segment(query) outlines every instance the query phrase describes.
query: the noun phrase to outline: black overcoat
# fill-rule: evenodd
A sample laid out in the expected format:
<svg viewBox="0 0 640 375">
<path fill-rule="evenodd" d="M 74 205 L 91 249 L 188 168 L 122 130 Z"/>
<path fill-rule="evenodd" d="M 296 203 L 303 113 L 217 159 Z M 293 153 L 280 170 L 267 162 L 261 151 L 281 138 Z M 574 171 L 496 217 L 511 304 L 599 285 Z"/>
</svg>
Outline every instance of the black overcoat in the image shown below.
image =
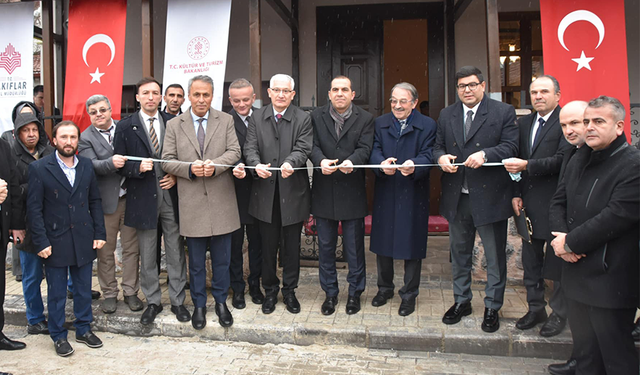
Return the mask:
<svg viewBox="0 0 640 375">
<path fill-rule="evenodd" d="M 235 190 L 241 224 L 254 224 L 254 218 L 249 213 L 249 205 L 251 194 L 253 179 L 249 173 L 244 179 L 240 179 L 234 178 Z M 243 149 L 246 139 L 248 128 L 239 116 L 236 111 L 232 109 L 229 113 L 233 116 L 234 122 L 235 130 L 241 150 Z M 239 162 L 246 164 L 244 154 L 243 152 Z M 253 117 L 249 117 L 249 122 L 253 121 Z M 253 113 L 255 115 L 256 108 Z"/>
</svg>

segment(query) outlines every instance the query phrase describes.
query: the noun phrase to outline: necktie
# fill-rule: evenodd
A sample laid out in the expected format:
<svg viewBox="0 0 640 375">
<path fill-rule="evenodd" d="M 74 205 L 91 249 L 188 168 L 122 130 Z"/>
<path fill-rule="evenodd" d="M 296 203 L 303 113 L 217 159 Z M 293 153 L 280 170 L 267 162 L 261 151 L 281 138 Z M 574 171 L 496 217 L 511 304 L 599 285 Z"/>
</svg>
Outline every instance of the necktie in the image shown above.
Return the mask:
<svg viewBox="0 0 640 375">
<path fill-rule="evenodd" d="M 466 141 L 467 135 L 469 132 L 472 124 L 473 116 L 473 111 L 471 110 L 470 109 L 467 113 L 467 115 L 464 126 L 465 126 L 464 130 L 465 130 L 464 135 L 465 143 Z"/>
<path fill-rule="evenodd" d="M 538 127 L 535 134 L 533 138 L 533 141 L 531 145 L 532 150 L 533 148 L 537 143 L 539 141 L 540 135 L 542 132 L 542 128 L 543 128 L 545 124 L 545 120 L 543 118 L 539 118 L 538 123 Z"/>
<path fill-rule="evenodd" d="M 399 122 L 401 126 L 399 133 L 400 136 L 404 130 L 407 126 L 407 120 L 405 119 L 401 120 L 399 120 Z"/>
<path fill-rule="evenodd" d="M 203 154 L 205 137 L 205 132 L 202 124 L 205 119 L 204 118 L 200 118 L 197 120 L 199 124 L 197 134 L 197 138 L 200 148 L 201 154 Z"/>
<path fill-rule="evenodd" d="M 160 150 L 158 139 L 157 135 L 154 128 L 154 122 L 155 118 L 152 117 L 148 119 L 150 123 L 149 130 L 149 135 L 156 154 L 159 154 Z"/>
<path fill-rule="evenodd" d="M 113 126 L 106 130 L 100 129 L 99 128 L 99 132 L 107 135 L 108 137 L 108 141 L 111 146 L 112 144 L 112 140 L 111 131 L 113 128 Z"/>
<path fill-rule="evenodd" d="M 282 114 L 277 113 L 275 117 L 276 117 L 276 122 L 279 122 L 282 117 Z"/>
</svg>

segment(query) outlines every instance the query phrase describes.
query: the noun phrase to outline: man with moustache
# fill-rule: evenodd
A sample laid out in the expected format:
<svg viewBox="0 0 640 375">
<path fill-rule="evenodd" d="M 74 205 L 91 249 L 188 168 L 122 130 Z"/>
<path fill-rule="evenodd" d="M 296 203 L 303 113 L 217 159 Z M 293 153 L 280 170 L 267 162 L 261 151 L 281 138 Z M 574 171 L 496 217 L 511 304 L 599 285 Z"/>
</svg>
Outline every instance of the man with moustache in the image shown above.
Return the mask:
<svg viewBox="0 0 640 375">
<path fill-rule="evenodd" d="M 105 299 L 101 307 L 103 312 L 107 314 L 113 313 L 117 310 L 118 283 L 116 277 L 116 265 L 115 252 L 119 231 L 122 245 L 122 268 L 123 272 L 121 284 L 125 302 L 133 312 L 142 310 L 143 304 L 137 295 L 139 290 L 139 278 L 138 273 L 139 255 L 138 242 L 135 229 L 124 224 L 124 217 L 126 209 L 126 190 L 121 187 L 124 183 L 124 178 L 118 174 L 117 170 L 123 167 L 126 161 L 126 157 L 113 153 L 113 142 L 116 124 L 112 117 L 112 112 L 109 99 L 103 95 L 93 95 L 86 100 L 86 109 L 92 125 L 83 131 L 79 144 L 79 155 L 88 158 L 92 161 L 96 175 L 101 196 L 107 237 L 107 243 L 97 252 L 98 258 L 98 280 Z"/>
<path fill-rule="evenodd" d="M 310 203 L 310 191 L 308 173 L 306 169 L 294 170 L 305 166 L 312 149 L 313 129 L 309 115 L 290 103 L 295 95 L 293 78 L 284 74 L 276 74 L 271 78 L 268 93 L 272 103 L 255 112 L 254 121 L 249 123 L 246 142 L 243 150 L 247 166 L 255 166 L 249 214 L 258 220 L 262 242 L 263 258 L 262 281 L 266 296 L 262 308 L 263 313 L 270 314 L 275 310 L 280 283 L 276 273 L 278 247 L 283 268 L 283 285 L 282 290 L 284 302 L 289 312 L 295 314 L 300 313 L 300 305 L 295 295 L 295 290 L 298 285 L 300 266 L 299 258 L 302 223 L 309 217 Z M 282 168 L 278 172 L 267 170 L 270 166 Z"/>
<path fill-rule="evenodd" d="M 367 164 L 372 149 L 374 128 L 372 115 L 352 103 L 356 93 L 352 90 L 350 78 L 343 76 L 336 76 L 331 82 L 331 88 L 328 94 L 330 102 L 312 112 L 311 117 L 314 130 L 313 147 L 310 159 L 318 169 L 314 169 L 312 189 L 311 212 L 314 216 L 318 234 L 319 254 L 319 280 L 326 297 L 321 309 L 323 315 L 332 315 L 338 302 L 338 282 L 336 268 L 336 247 L 339 223 L 342 224 L 344 254 L 349 266 L 347 278 L 349 285 L 348 299 L 345 309 L 347 314 L 351 315 L 360 311 L 360 297 L 365 288 L 366 280 L 364 245 L 364 218 L 368 212 L 365 183 L 365 169 L 354 169 L 353 165 Z"/>
<path fill-rule="evenodd" d="M 506 258 L 507 220 L 513 213 L 511 202 L 511 180 L 505 169 L 500 167 L 482 167 L 485 162 L 497 162 L 518 155 L 518 131 L 514 107 L 488 98 L 485 94 L 486 83 L 480 70 L 471 66 L 464 66 L 456 73 L 457 91 L 460 100 L 442 111 L 439 118 L 437 135 L 434 151 L 434 158 L 445 172 L 442 177 L 442 194 L 439 211 L 449 221 L 453 284 L 455 303 L 444 315 L 443 324 L 456 324 L 465 316 L 472 314 L 471 269 L 474 243 L 477 231 L 483 243 L 487 265 L 487 277 L 484 318 L 481 327 L 484 332 L 496 332 L 499 328 L 498 310 L 502 307 L 506 282 Z M 455 162 L 465 164 L 461 166 L 451 164 Z"/>
<path fill-rule="evenodd" d="M 105 245 L 106 236 L 100 194 L 92 164 L 89 159 L 76 155 L 80 133 L 78 126 L 69 121 L 63 121 L 54 127 L 52 134 L 56 152 L 29 164 L 29 186 L 27 203 L 28 219 L 34 246 L 38 255 L 44 259 L 48 290 L 49 331 L 58 355 L 64 357 L 73 354 L 74 350 L 67 340 L 67 330 L 64 326 L 67 280 L 69 275 L 73 281 L 73 294 L 76 336 L 76 342 L 83 343 L 92 348 L 102 347 L 102 341 L 89 329 L 93 318 L 91 304 L 91 287 L 92 265 L 97 251 Z"/>
<path fill-rule="evenodd" d="M 231 247 L 230 279 L 233 292 L 232 304 L 235 308 L 242 309 L 246 306 L 244 297 L 245 283 L 243 276 L 243 250 L 245 230 L 248 242 L 249 275 L 247 281 L 249 285 L 249 293 L 254 304 L 261 304 L 265 301 L 260 286 L 260 279 L 262 271 L 262 245 L 258 226 L 254 219 L 249 213 L 249 204 L 253 179 L 249 178 L 234 178 L 237 201 L 241 224 L 240 228 L 232 234 Z M 236 133 L 240 147 L 244 147 L 249 123 L 253 120 L 253 104 L 255 100 L 254 89 L 250 82 L 242 78 L 233 81 L 229 87 L 229 100 L 233 108 L 229 113 L 233 118 Z M 238 170 L 244 166 L 245 159 L 243 154 L 238 165 Z M 234 174 L 239 173 L 234 167 Z"/>
<path fill-rule="evenodd" d="M 553 250 L 550 245 L 552 238 L 548 225 L 548 203 L 555 192 L 558 181 L 558 175 L 562 162 L 563 154 L 569 151 L 570 146 L 562 135 L 558 116 L 561 109 L 559 102 L 561 95 L 559 83 L 552 75 L 542 75 L 530 84 L 530 95 L 536 112 L 520 118 L 517 122 L 520 133 L 519 154 L 517 158 L 508 159 L 504 164 L 507 171 L 513 174 L 521 173 L 521 180 L 514 184 L 512 203 L 515 215 L 519 216 L 524 207 L 527 217 L 531 220 L 532 230 L 531 242 L 522 239 L 522 262 L 524 270 L 524 282 L 527 292 L 528 312 L 516 322 L 516 328 L 523 330 L 531 329 L 539 323 L 544 323 L 540 330 L 540 336 L 549 337 L 559 334 L 566 324 L 566 304 L 562 294 L 560 279 L 561 260 L 553 254 Z M 547 318 L 545 297 L 545 278 L 554 280 L 554 290 L 549 303 L 554 312 Z"/>
<path fill-rule="evenodd" d="M 184 91 L 183 87 L 179 83 L 169 85 L 165 90 L 165 93 L 163 99 L 166 104 L 164 111 L 165 113 L 176 116 L 182 114 L 181 107 L 185 100 Z"/>
<path fill-rule="evenodd" d="M 140 103 L 141 109 L 117 124 L 114 141 L 114 153 L 119 155 L 141 157 L 142 161 L 128 159 L 118 172 L 127 179 L 126 183 L 127 195 L 124 225 L 136 228 L 140 253 L 140 286 L 147 300 L 148 305 L 140 320 L 142 325 L 151 325 L 162 309 L 157 263 L 157 229 L 160 224 L 163 233 L 169 281 L 169 295 L 171 303 L 171 311 L 180 322 L 191 321 L 191 314 L 184 306 L 186 277 L 185 254 L 179 239 L 177 192 L 175 187 L 176 177 L 163 171 L 161 165 L 149 159 L 161 159 L 166 124 L 173 116 L 158 110 L 161 97 L 160 85 L 154 78 L 146 77 L 137 83 L 136 100 Z"/>
<path fill-rule="evenodd" d="M 577 362 L 576 372 L 580 374 L 637 374 L 639 366 L 638 354 L 632 336 L 635 315 L 639 300 L 640 275 L 638 266 L 640 259 L 638 226 L 640 217 L 640 151 L 628 144 L 624 132 L 625 108 L 616 98 L 601 96 L 590 101 L 584 113 L 584 122 L 586 129 L 585 146 L 578 149 L 565 168 L 564 175 L 551 202 L 550 213 L 550 227 L 555 238 L 551 243 L 557 256 L 563 258 L 562 283 L 569 308 L 568 313 L 574 345 L 574 355 Z"/>
</svg>

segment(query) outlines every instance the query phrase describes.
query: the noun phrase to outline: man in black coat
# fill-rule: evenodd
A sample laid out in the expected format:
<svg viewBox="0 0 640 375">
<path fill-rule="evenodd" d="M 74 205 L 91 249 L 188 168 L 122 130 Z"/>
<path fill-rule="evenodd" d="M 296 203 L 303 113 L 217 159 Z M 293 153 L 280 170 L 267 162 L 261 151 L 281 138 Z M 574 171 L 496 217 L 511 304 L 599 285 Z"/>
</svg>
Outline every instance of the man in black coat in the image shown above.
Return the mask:
<svg viewBox="0 0 640 375">
<path fill-rule="evenodd" d="M 486 332 L 495 332 L 499 327 L 498 310 L 502 307 L 506 282 L 506 259 L 507 219 L 513 214 L 511 202 L 512 194 L 511 180 L 505 169 L 500 167 L 480 167 L 487 162 L 497 162 L 518 155 L 518 132 L 514 107 L 488 98 L 484 93 L 486 84 L 480 71 L 477 67 L 465 66 L 456 73 L 457 90 L 460 101 L 444 109 L 440 114 L 433 155 L 443 169 L 440 212 L 450 223 L 450 238 L 455 304 L 443 315 L 444 324 L 456 324 L 464 316 L 471 314 L 471 268 L 475 235 L 477 230 L 483 242 L 487 264 L 487 277 L 484 319 L 481 328 Z M 465 164 L 460 166 L 451 164 L 455 162 Z"/>
<path fill-rule="evenodd" d="M 640 233 L 638 229 L 640 212 L 640 151 L 629 145 L 623 132 L 625 109 L 616 98 L 601 96 L 590 101 L 584 115 L 586 130 L 586 147 L 581 147 L 570 160 L 551 203 L 550 212 L 550 227 L 555 238 L 551 243 L 557 256 L 563 258 L 562 283 L 569 308 L 568 317 L 571 327 L 577 364 L 576 372 L 580 374 L 638 374 L 639 362 L 632 335 L 636 310 L 639 300 Z"/>
<path fill-rule="evenodd" d="M 264 296 L 260 288 L 260 279 L 262 271 L 262 245 L 258 226 L 253 218 L 249 213 L 249 204 L 253 179 L 249 178 L 234 178 L 237 203 L 240 216 L 241 227 L 232 234 L 231 243 L 231 254 L 230 271 L 231 287 L 233 291 L 232 305 L 240 310 L 246 306 L 244 297 L 245 285 L 243 277 L 243 250 L 245 229 L 248 241 L 249 275 L 247 281 L 249 285 L 249 293 L 254 304 L 263 304 Z M 229 113 L 234 117 L 235 130 L 241 150 L 245 144 L 249 123 L 253 121 L 252 117 L 254 112 L 252 106 L 255 101 L 254 87 L 243 77 L 232 82 L 229 88 L 229 99 L 233 107 Z M 244 153 L 239 163 L 245 164 Z"/>
<path fill-rule="evenodd" d="M 280 246 L 280 257 L 283 268 L 283 285 L 282 292 L 287 310 L 292 313 L 300 313 L 300 305 L 295 295 L 300 271 L 299 257 L 302 223 L 309 217 L 310 203 L 310 189 L 307 169 L 296 170 L 292 168 L 304 168 L 312 149 L 313 129 L 309 115 L 290 103 L 295 95 L 293 78 L 283 74 L 276 74 L 271 78 L 268 92 L 272 102 L 255 113 L 253 122 L 249 123 L 246 142 L 243 149 L 247 166 L 255 166 L 249 214 L 258 220 L 262 242 L 263 258 L 262 281 L 266 296 L 262 309 L 263 313 L 270 314 L 275 310 L 280 283 L 276 274 L 277 266 L 277 251 Z M 272 172 L 266 168 L 274 166 L 281 169 Z"/>
<path fill-rule="evenodd" d="M 559 102 L 561 95 L 558 81 L 553 76 L 545 75 L 537 78 L 530 86 L 530 95 L 536 112 L 520 118 L 517 122 L 520 133 L 519 156 L 505 161 L 505 167 L 508 172 L 515 174 L 520 173 L 522 179 L 514 185 L 512 204 L 515 215 L 519 216 L 523 207 L 532 225 L 532 242 L 522 240 L 522 262 L 524 270 L 524 284 L 526 288 L 529 311 L 516 322 L 516 328 L 524 330 L 533 328 L 536 324 L 544 322 L 539 335 L 546 337 L 554 336 L 560 333 L 566 324 L 566 305 L 562 296 L 560 281 L 561 260 L 556 256 L 549 244 L 552 238 L 548 225 L 548 203 L 555 192 L 558 181 L 558 176 L 563 156 L 571 147 L 563 136 L 559 121 L 559 113 L 561 109 Z M 549 303 L 553 311 L 547 321 L 546 304 L 544 296 L 545 286 L 544 278 L 554 279 L 554 291 Z M 545 257 L 545 242 L 547 253 Z"/>
<path fill-rule="evenodd" d="M 334 313 L 339 290 L 336 268 L 336 246 L 338 235 L 338 226 L 341 221 L 342 227 L 344 253 L 349 266 L 349 272 L 347 278 L 349 289 L 346 313 L 350 315 L 360 311 L 360 297 L 365 288 L 366 278 L 364 247 L 364 218 L 368 212 L 365 183 L 365 169 L 352 169 L 352 165 L 367 164 L 373 143 L 373 115 L 351 103 L 356 94 L 352 89 L 350 79 L 344 76 L 337 76 L 332 80 L 329 95 L 330 103 L 313 111 L 311 115 L 314 132 L 311 159 L 314 165 L 323 169 L 314 169 L 312 189 L 311 212 L 314 216 L 318 233 L 319 253 L 319 280 L 326 297 L 321 309 L 322 315 L 330 315 Z"/>
</svg>

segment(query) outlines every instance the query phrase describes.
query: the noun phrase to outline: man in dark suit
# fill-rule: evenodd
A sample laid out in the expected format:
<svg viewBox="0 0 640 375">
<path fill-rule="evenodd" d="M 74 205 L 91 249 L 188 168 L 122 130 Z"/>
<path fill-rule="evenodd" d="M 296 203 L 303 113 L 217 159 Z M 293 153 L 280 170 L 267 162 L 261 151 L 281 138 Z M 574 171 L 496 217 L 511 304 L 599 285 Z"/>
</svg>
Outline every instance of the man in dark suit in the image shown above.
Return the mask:
<svg viewBox="0 0 640 375">
<path fill-rule="evenodd" d="M 127 194 L 124 225 L 136 228 L 140 253 L 140 285 L 149 305 L 141 317 L 141 324 L 150 325 L 162 310 L 161 297 L 157 264 L 157 229 L 160 222 L 163 232 L 169 282 L 169 295 L 171 302 L 171 311 L 181 323 L 191 321 L 191 314 L 184 306 L 186 277 L 185 254 L 179 237 L 176 177 L 165 173 L 159 163 L 154 163 L 151 159 L 161 159 L 166 123 L 174 117 L 158 110 L 161 97 L 160 84 L 154 78 L 148 77 L 138 82 L 136 98 L 141 106 L 140 110 L 117 124 L 114 142 L 114 153 L 119 155 L 141 157 L 142 161 L 128 159 L 118 173 L 127 178 L 126 184 Z"/>
<path fill-rule="evenodd" d="M 90 331 L 90 324 L 93 320 L 91 304 L 91 281 L 93 261 L 96 257 L 96 251 L 105 244 L 106 236 L 100 195 L 92 164 L 89 159 L 75 156 L 81 131 L 73 122 L 63 121 L 54 127 L 52 133 L 56 152 L 29 165 L 29 186 L 27 203 L 28 219 L 34 245 L 40 257 L 44 258 L 48 290 L 49 331 L 57 354 L 64 357 L 72 354 L 74 350 L 67 340 L 67 329 L 64 327 L 67 279 L 69 274 L 74 285 L 73 294 L 76 335 L 76 340 L 93 348 L 102 347 L 102 341 Z"/>
<path fill-rule="evenodd" d="M 479 69 L 466 65 L 456 73 L 457 91 L 460 101 L 444 109 L 439 116 L 434 156 L 443 170 L 440 212 L 450 223 L 450 240 L 455 304 L 443 315 L 444 324 L 456 324 L 464 316 L 471 314 L 471 266 L 476 230 L 482 239 L 487 263 L 487 277 L 484 318 L 481 327 L 484 332 L 494 332 L 499 329 L 498 310 L 502 307 L 506 282 L 506 259 L 507 219 L 513 214 L 511 202 L 511 180 L 505 169 L 500 167 L 480 167 L 487 162 L 497 162 L 518 155 L 518 131 L 514 107 L 488 98 L 484 93 L 486 84 Z M 451 165 L 454 161 L 463 165 Z"/>
<path fill-rule="evenodd" d="M 314 217 L 318 234 L 319 252 L 319 280 L 326 297 L 320 311 L 324 315 L 332 315 L 338 302 L 338 282 L 336 268 L 336 247 L 339 223 L 342 224 L 344 254 L 349 266 L 349 272 L 347 278 L 349 289 L 346 313 L 350 315 L 360 311 L 360 297 L 366 286 L 366 275 L 364 245 L 364 218 L 368 212 L 365 183 L 365 169 L 353 169 L 353 165 L 367 164 L 373 143 L 373 115 L 351 103 L 356 94 L 352 89 L 350 79 L 344 76 L 337 76 L 331 82 L 331 88 L 328 94 L 330 102 L 326 105 L 315 110 L 311 115 L 314 132 L 311 159 L 314 165 L 323 169 L 314 169 L 312 191 L 312 202 L 311 211 Z"/>
<path fill-rule="evenodd" d="M 246 306 L 244 297 L 245 285 L 243 274 L 243 250 L 245 230 L 248 242 L 249 275 L 247 281 L 249 285 L 249 293 L 254 304 L 261 304 L 265 301 L 260 286 L 260 281 L 262 270 L 262 245 L 258 226 L 253 218 L 249 213 L 249 204 L 253 179 L 249 178 L 234 179 L 238 207 L 241 223 L 241 227 L 232 234 L 231 243 L 231 256 L 230 271 L 231 287 L 233 291 L 232 305 L 240 310 Z M 254 89 L 250 82 L 245 79 L 241 78 L 233 81 L 229 87 L 229 100 L 234 108 L 229 112 L 233 118 L 236 133 L 240 147 L 243 148 L 246 140 L 248 124 L 252 122 L 253 110 L 252 106 L 255 101 Z M 244 154 L 239 162 L 245 164 Z"/>
<path fill-rule="evenodd" d="M 561 292 L 560 277 L 561 260 L 554 253 L 549 244 L 552 238 L 548 225 L 548 203 L 555 192 L 563 156 L 571 147 L 562 135 L 559 119 L 560 106 L 558 105 L 561 95 L 558 82 L 553 76 L 543 75 L 530 84 L 530 95 L 536 112 L 521 118 L 517 121 L 519 132 L 519 154 L 517 158 L 512 158 L 505 161 L 505 169 L 512 174 L 520 173 L 522 179 L 514 185 L 512 204 L 515 215 L 519 216 L 524 207 L 532 226 L 532 242 L 522 240 L 522 262 L 524 270 L 524 282 L 527 292 L 528 312 L 516 322 L 516 328 L 524 330 L 533 328 L 538 323 L 544 323 L 540 330 L 540 335 L 546 337 L 554 336 L 560 333 L 566 324 L 566 304 Z M 544 278 L 554 280 L 554 291 L 549 303 L 553 311 L 547 320 L 546 305 L 544 296 L 545 286 Z"/>
<path fill-rule="evenodd" d="M 271 314 L 275 309 L 280 282 L 276 274 L 277 268 L 277 251 L 280 247 L 280 257 L 283 267 L 283 285 L 282 292 L 287 310 L 292 313 L 300 313 L 300 305 L 294 293 L 298 283 L 300 267 L 299 258 L 301 232 L 303 221 L 309 217 L 310 193 L 308 173 L 306 169 L 294 170 L 305 166 L 312 149 L 313 129 L 309 115 L 290 103 L 295 95 L 293 78 L 283 74 L 276 74 L 271 78 L 268 92 L 272 102 L 255 113 L 253 122 L 249 123 L 244 152 L 247 166 L 256 166 L 254 173 L 256 178 L 253 182 L 249 213 L 258 220 L 262 242 L 263 256 L 262 279 L 266 297 L 262 307 L 263 314 Z M 268 168 L 272 166 L 282 168 L 272 173 Z"/>
<path fill-rule="evenodd" d="M 118 285 L 116 278 L 116 270 L 115 251 L 119 231 L 122 245 L 122 266 L 123 272 L 121 284 L 125 302 L 132 311 L 140 311 L 143 307 L 142 301 L 137 296 L 139 289 L 139 251 L 135 228 L 123 225 L 126 205 L 126 191 L 122 187 L 124 180 L 116 171 L 124 166 L 126 158 L 113 152 L 113 141 L 115 133 L 115 122 L 111 117 L 111 107 L 108 97 L 101 95 L 94 95 L 86 100 L 86 108 L 92 124 L 82 134 L 79 144 L 79 155 L 88 158 L 92 161 L 97 178 L 102 201 L 107 238 L 105 246 L 98 251 L 98 279 L 105 299 L 102 305 L 103 312 L 109 314 L 115 312 L 117 307 Z"/>
<path fill-rule="evenodd" d="M 21 200 L 19 198 L 19 189 L 18 174 L 15 166 L 16 164 L 11 151 L 11 146 L 4 140 L 0 138 L 0 157 L 4 162 L 0 163 L 0 258 L 3 262 L 6 258 L 6 251 L 10 232 L 24 231 L 24 217 L 22 214 Z M 10 339 L 2 333 L 4 326 L 4 315 L 3 306 L 5 295 L 6 272 L 0 272 L 0 350 L 18 350 L 23 349 L 27 346 L 23 342 L 15 341 Z"/>
<path fill-rule="evenodd" d="M 562 281 L 564 293 L 568 301 L 568 314 L 574 345 L 574 354 L 577 361 L 576 372 L 580 374 L 637 374 L 639 366 L 638 354 L 632 336 L 635 315 L 639 300 L 640 233 L 638 227 L 640 218 L 640 151 L 628 144 L 624 132 L 625 108 L 616 98 L 601 96 L 589 102 L 584 114 L 586 129 L 586 145 L 578 149 L 567 165 L 565 173 L 551 202 L 550 213 L 550 225 L 554 239 L 551 244 L 557 256 L 563 258 Z"/>
</svg>

